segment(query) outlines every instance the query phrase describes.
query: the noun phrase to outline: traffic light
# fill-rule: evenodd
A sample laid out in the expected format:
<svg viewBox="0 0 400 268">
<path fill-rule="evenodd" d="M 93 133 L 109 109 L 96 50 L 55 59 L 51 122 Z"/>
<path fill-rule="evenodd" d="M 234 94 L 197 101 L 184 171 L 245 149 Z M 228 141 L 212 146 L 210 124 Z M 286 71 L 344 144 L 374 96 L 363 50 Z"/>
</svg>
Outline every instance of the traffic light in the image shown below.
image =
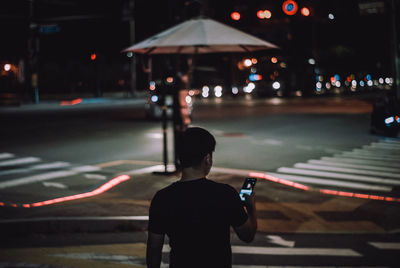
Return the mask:
<svg viewBox="0 0 400 268">
<path fill-rule="evenodd" d="M 286 0 L 282 5 L 282 9 L 284 13 L 291 16 L 292 15 L 296 14 L 298 10 L 298 5 L 295 1 L 291 0 Z"/>
<path fill-rule="evenodd" d="M 98 56 L 94 53 L 92 53 L 90 57 L 90 58 L 93 62 L 96 58 Z"/>
<path fill-rule="evenodd" d="M 231 15 L 230 14 L 232 20 L 239 21 L 241 17 L 241 14 L 240 13 L 235 11 L 236 12 L 232 12 Z"/>
<path fill-rule="evenodd" d="M 260 19 L 270 19 L 272 16 L 272 14 L 270 10 L 258 10 L 257 13 L 257 17 Z"/>
</svg>

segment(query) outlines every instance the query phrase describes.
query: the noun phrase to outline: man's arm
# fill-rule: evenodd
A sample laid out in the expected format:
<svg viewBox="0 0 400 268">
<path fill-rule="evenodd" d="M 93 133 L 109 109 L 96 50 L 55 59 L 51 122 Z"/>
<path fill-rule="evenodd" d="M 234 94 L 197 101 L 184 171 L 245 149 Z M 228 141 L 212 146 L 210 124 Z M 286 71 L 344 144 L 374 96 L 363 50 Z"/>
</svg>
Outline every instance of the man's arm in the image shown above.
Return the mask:
<svg viewBox="0 0 400 268">
<path fill-rule="evenodd" d="M 248 218 L 246 222 L 242 225 L 237 227 L 233 227 L 235 231 L 239 238 L 240 239 L 245 242 L 249 243 L 253 241 L 255 234 L 257 230 L 257 217 L 255 201 L 255 196 L 254 191 L 251 196 L 245 195 L 244 194 L 245 200 L 245 206 L 248 214 Z"/>
<path fill-rule="evenodd" d="M 165 236 L 163 233 L 162 235 L 153 233 L 149 231 L 148 235 L 146 257 L 147 268 L 160 268 L 162 255 L 162 250 L 164 242 L 164 238 Z"/>
</svg>

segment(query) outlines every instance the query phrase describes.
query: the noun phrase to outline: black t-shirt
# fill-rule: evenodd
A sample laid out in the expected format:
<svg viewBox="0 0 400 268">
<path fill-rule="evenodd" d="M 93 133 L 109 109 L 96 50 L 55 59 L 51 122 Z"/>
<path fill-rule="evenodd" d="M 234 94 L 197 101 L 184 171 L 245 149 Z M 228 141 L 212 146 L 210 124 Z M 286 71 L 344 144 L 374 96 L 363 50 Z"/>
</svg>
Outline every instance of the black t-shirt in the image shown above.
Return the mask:
<svg viewBox="0 0 400 268">
<path fill-rule="evenodd" d="M 231 267 L 230 225 L 236 227 L 245 223 L 248 217 L 237 192 L 234 188 L 226 184 L 219 183 L 203 178 L 185 182 L 178 181 L 163 189 L 157 192 L 151 203 L 149 215 L 149 223 L 148 230 L 153 233 L 168 235 L 171 249 L 170 256 L 170 268 L 192 268 L 196 267 L 219 268 Z"/>
</svg>

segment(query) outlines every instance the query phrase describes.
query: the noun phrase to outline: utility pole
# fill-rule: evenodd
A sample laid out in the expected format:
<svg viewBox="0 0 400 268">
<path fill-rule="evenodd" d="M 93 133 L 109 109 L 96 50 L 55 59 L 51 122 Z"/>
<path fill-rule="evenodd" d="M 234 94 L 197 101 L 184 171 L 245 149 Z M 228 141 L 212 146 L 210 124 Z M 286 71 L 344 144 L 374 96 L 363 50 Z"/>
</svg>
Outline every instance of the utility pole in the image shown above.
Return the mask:
<svg viewBox="0 0 400 268">
<path fill-rule="evenodd" d="M 29 0 L 29 26 L 28 24 L 29 29 L 28 50 L 28 66 L 29 71 L 27 73 L 27 82 L 28 92 L 30 96 L 33 92 L 33 98 L 35 103 L 39 102 L 38 74 L 38 61 L 39 43 L 38 30 L 39 26 L 34 20 L 34 0 Z"/>
<path fill-rule="evenodd" d="M 135 16 L 134 12 L 135 6 L 135 0 L 129 0 L 128 5 L 129 10 L 131 15 L 130 18 L 129 22 L 130 34 L 130 44 L 134 44 L 136 40 L 135 39 Z M 137 87 L 137 83 L 136 62 L 136 56 L 134 53 L 131 59 L 130 67 L 131 75 L 131 92 L 132 96 L 135 96 L 135 92 Z"/>
<path fill-rule="evenodd" d="M 398 51 L 399 49 L 399 45 L 397 37 L 398 22 L 397 21 L 397 5 L 396 0 L 391 0 L 391 8 L 392 30 L 392 47 L 393 69 L 393 89 L 395 92 L 397 98 L 400 102 L 400 76 L 399 55 Z"/>
</svg>

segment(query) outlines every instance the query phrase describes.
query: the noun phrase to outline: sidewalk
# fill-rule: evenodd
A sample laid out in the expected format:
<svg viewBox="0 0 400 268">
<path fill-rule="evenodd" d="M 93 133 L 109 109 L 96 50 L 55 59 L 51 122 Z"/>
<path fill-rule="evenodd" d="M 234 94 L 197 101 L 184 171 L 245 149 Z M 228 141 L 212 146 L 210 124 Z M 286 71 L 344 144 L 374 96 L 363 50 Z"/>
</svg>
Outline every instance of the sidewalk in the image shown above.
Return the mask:
<svg viewBox="0 0 400 268">
<path fill-rule="evenodd" d="M 143 173 L 130 176 L 130 179 L 99 195 L 45 206 L 28 208 L 0 207 L 0 223 L 2 235 L 22 235 L 34 233 L 63 233 L 80 232 L 87 233 L 100 232 L 145 231 L 147 227 L 148 211 L 151 199 L 157 190 L 179 179 L 176 175 L 164 176 L 151 173 Z M 396 203 L 327 195 L 314 191 L 307 191 L 260 179 L 256 187 L 259 232 L 264 233 L 274 232 L 281 233 L 385 233 L 400 232 L 400 205 Z M 244 176 L 228 174 L 223 172 L 211 172 L 210 179 L 231 185 L 237 189 L 241 188 Z"/>
<path fill-rule="evenodd" d="M 145 105 L 147 93 L 139 92 L 134 97 L 130 96 L 126 96 L 119 94 L 109 94 L 102 97 L 88 97 L 72 96 L 64 98 L 51 98 L 40 100 L 39 103 L 22 103 L 19 105 L 9 105 L 11 106 L 3 105 L 5 106 L 0 105 L 0 112 L 8 112 L 31 111 L 49 111 L 63 109 L 89 108 L 98 106 L 121 105 Z"/>
</svg>

